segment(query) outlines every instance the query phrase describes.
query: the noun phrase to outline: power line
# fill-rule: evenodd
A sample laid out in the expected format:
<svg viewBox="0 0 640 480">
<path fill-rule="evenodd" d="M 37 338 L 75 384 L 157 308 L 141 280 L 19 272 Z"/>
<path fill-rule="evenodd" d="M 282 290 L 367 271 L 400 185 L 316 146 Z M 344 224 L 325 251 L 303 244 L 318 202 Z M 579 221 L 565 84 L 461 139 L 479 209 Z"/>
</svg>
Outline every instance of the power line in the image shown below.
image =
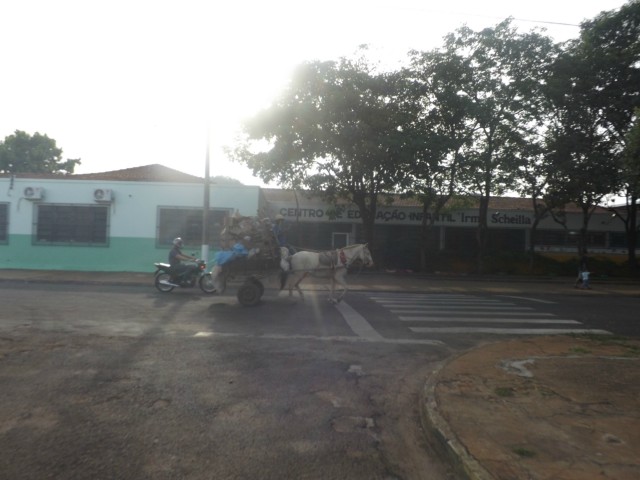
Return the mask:
<svg viewBox="0 0 640 480">
<path fill-rule="evenodd" d="M 576 24 L 561 22 L 548 21 L 538 20 L 524 19 L 512 17 L 515 21 L 529 22 L 532 23 L 546 24 L 563 26 L 580 27 L 580 25 Z"/>
<path fill-rule="evenodd" d="M 453 16 L 485 18 L 495 20 L 503 20 L 506 18 L 511 18 L 515 21 L 561 26 L 580 27 L 580 24 L 545 20 L 540 20 L 521 18 L 506 16 L 508 17 L 503 17 L 495 15 L 489 15 L 464 12 L 447 11 L 441 10 L 428 9 L 413 7 L 405 7 L 400 6 L 396 7 L 384 7 L 394 10 L 410 10 L 416 12 L 420 12 L 436 14 L 441 14 Z"/>
</svg>

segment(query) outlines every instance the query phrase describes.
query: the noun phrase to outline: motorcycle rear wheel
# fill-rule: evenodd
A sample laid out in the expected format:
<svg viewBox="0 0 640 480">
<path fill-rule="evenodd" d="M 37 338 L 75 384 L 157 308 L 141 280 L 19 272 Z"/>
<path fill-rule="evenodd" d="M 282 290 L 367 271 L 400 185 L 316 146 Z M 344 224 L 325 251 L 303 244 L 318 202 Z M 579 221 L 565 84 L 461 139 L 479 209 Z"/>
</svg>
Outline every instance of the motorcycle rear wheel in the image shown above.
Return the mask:
<svg viewBox="0 0 640 480">
<path fill-rule="evenodd" d="M 199 280 L 199 285 L 201 290 L 206 293 L 211 294 L 216 292 L 216 288 L 215 288 L 212 275 L 208 273 L 201 276 Z"/>
<path fill-rule="evenodd" d="M 161 271 L 156 273 L 155 277 L 154 282 L 155 287 L 161 292 L 166 293 L 171 292 L 174 288 L 174 286 L 170 285 L 171 276 L 167 273 Z"/>
</svg>

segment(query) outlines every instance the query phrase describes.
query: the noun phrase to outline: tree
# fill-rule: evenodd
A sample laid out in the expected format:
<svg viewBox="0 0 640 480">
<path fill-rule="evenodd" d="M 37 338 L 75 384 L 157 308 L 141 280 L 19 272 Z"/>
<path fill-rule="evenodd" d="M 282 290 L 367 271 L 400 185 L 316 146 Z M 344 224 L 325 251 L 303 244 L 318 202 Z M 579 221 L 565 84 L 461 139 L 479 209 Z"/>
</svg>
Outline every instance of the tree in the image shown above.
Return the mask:
<svg viewBox="0 0 640 480">
<path fill-rule="evenodd" d="M 223 185 L 243 185 L 241 181 L 235 178 L 227 176 L 221 175 L 216 175 L 218 176 L 214 176 L 210 177 L 210 182 L 214 184 Z"/>
<path fill-rule="evenodd" d="M 632 0 L 617 10 L 603 12 L 594 18 L 581 24 L 581 32 L 577 47 L 585 61 L 589 66 L 589 73 L 596 91 L 596 104 L 600 111 L 599 124 L 613 139 L 617 147 L 617 154 L 622 151 L 625 141 L 625 137 L 633 125 L 634 109 L 640 107 L 640 1 Z"/>
<path fill-rule="evenodd" d="M 638 242 L 640 231 L 640 225 L 638 220 L 640 193 L 640 108 L 635 111 L 635 120 L 634 125 L 627 135 L 625 149 L 623 156 L 622 169 L 622 181 L 625 186 L 626 194 L 626 201 L 624 206 L 614 206 L 610 208 L 613 213 L 624 225 L 627 238 L 628 266 L 632 272 L 637 272 L 638 268 L 638 264 L 635 250 L 638 246 Z"/>
<path fill-rule="evenodd" d="M 568 202 L 575 202 L 584 211 L 578 246 L 580 256 L 587 254 L 587 232 L 589 220 L 595 208 L 612 193 L 625 189 L 630 194 L 629 185 L 625 185 L 623 154 L 627 137 L 634 118 L 633 109 L 640 104 L 640 2 L 635 1 L 627 4 L 618 11 L 604 12 L 593 20 L 583 23 L 580 38 L 567 43 L 564 51 L 555 62 L 547 91 L 554 106 L 555 118 L 549 138 L 549 157 L 553 163 L 554 179 L 550 187 Z M 630 199 L 633 204 L 638 200 Z"/>
<path fill-rule="evenodd" d="M 519 176 L 520 180 L 518 190 L 523 195 L 530 198 L 534 217 L 529 233 L 529 267 L 532 273 L 535 266 L 535 253 L 537 229 L 542 220 L 553 214 L 553 209 L 556 207 L 554 198 L 544 194 L 551 174 L 548 169 L 548 165 L 545 159 L 544 151 L 538 143 L 531 143 L 532 150 L 524 162 L 520 167 Z"/>
<path fill-rule="evenodd" d="M 630 1 L 618 10 L 604 12 L 581 25 L 580 48 L 582 53 L 591 66 L 596 100 L 595 104 L 600 114 L 598 121 L 599 127 L 611 138 L 611 167 L 619 169 L 620 192 L 625 198 L 625 206 L 611 208 L 617 218 L 624 223 L 627 238 L 628 266 L 632 271 L 637 272 L 638 266 L 635 251 L 638 240 L 638 215 L 640 198 L 638 144 L 640 135 L 638 121 L 640 113 L 640 1 Z"/>
<path fill-rule="evenodd" d="M 476 32 L 464 27 L 446 37 L 443 54 L 466 65 L 468 74 L 460 85 L 459 96 L 467 96 L 470 101 L 468 114 L 476 125 L 473 135 L 473 146 L 466 154 L 460 170 L 461 178 L 469 194 L 477 196 L 479 200 L 479 221 L 477 233 L 478 247 L 478 271 L 482 272 L 488 233 L 488 209 L 491 196 L 500 195 L 515 188 L 518 169 L 525 161 L 531 132 L 539 123 L 541 90 L 545 80 L 553 46 L 549 38 L 538 33 L 518 34 L 508 18 L 495 27 Z"/>
<path fill-rule="evenodd" d="M 582 221 L 579 229 L 578 246 L 578 257 L 587 255 L 587 239 L 588 225 L 592 214 L 603 199 L 617 188 L 617 170 L 612 163 L 611 152 L 611 140 L 598 125 L 598 110 L 593 101 L 591 85 L 582 58 L 568 54 L 558 61 L 556 73 L 554 77 L 552 94 L 554 98 L 556 117 L 554 127 L 549 131 L 548 148 L 548 160 L 552 166 L 552 175 L 549 179 L 549 189 L 562 203 L 574 203 L 582 210 Z"/>
<path fill-rule="evenodd" d="M 61 160 L 62 149 L 58 148 L 54 140 L 37 132 L 32 136 L 22 131 L 16 130 L 14 134 L 6 137 L 4 142 L 0 143 L 0 173 L 73 173 L 75 166 L 81 163 L 80 159 L 73 159 Z"/>
<path fill-rule="evenodd" d="M 408 172 L 412 178 L 410 188 L 407 193 L 418 198 L 422 204 L 420 266 L 423 271 L 427 269 L 429 253 L 429 239 L 433 237 L 434 225 L 447 204 L 457 192 L 460 166 L 470 148 L 476 123 L 472 115 L 472 105 L 468 96 L 460 94 L 462 85 L 471 74 L 468 64 L 458 56 L 450 56 L 435 50 L 430 52 L 421 52 L 415 51 L 411 53 L 411 67 L 403 74 L 410 82 L 410 93 L 420 105 L 420 113 L 413 124 L 414 132 L 411 136 L 414 153 L 414 159 Z"/>
<path fill-rule="evenodd" d="M 277 102 L 245 124 L 248 141 L 246 145 L 236 151 L 235 158 L 250 167 L 254 174 L 266 181 L 308 189 L 319 194 L 328 202 L 344 199 L 353 202 L 358 207 L 362 221 L 364 239 L 375 252 L 373 231 L 380 194 L 393 193 L 409 180 L 405 172 L 410 158 L 405 130 L 416 115 L 411 104 L 402 98 L 402 78 L 397 74 L 378 72 L 364 59 L 351 60 L 343 58 L 336 62 L 312 62 L 301 65 L 295 73 L 292 82 Z M 252 153 L 251 141 L 268 141 L 268 149 Z"/>
</svg>

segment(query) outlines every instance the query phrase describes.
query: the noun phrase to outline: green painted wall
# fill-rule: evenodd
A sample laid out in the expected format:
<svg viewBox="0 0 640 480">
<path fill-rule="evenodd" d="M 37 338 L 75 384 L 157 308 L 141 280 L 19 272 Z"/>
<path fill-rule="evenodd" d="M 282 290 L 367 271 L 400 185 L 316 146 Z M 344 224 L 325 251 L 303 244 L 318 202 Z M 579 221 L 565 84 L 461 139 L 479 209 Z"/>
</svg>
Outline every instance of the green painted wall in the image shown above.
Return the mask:
<svg viewBox="0 0 640 480">
<path fill-rule="evenodd" d="M 156 248 L 155 239 L 127 238 L 111 237 L 108 247 L 58 246 L 46 246 L 32 245 L 32 239 L 30 235 L 10 235 L 8 244 L 0 245 L 0 268 L 9 269 L 66 270 L 85 271 L 113 271 L 154 272 L 153 262 L 167 262 L 169 248 Z M 183 249 L 186 253 L 199 255 L 201 247 L 188 247 Z"/>
</svg>

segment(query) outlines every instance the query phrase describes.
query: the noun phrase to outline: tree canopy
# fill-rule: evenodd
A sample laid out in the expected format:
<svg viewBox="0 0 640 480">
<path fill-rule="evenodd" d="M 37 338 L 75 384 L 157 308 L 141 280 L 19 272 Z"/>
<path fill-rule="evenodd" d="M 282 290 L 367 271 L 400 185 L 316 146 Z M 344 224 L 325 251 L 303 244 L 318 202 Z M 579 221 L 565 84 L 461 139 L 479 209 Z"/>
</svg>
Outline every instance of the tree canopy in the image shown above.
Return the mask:
<svg viewBox="0 0 640 480">
<path fill-rule="evenodd" d="M 637 108 L 640 104 L 640 2 L 635 1 L 627 4 L 617 11 L 603 12 L 595 18 L 582 24 L 580 37 L 567 43 L 554 65 L 547 88 L 548 97 L 552 103 L 554 115 L 548 138 L 548 162 L 553 171 L 549 188 L 555 196 L 578 205 L 584 211 L 578 246 L 582 253 L 586 253 L 589 218 L 597 206 L 602 204 L 607 197 L 620 191 L 624 192 L 630 204 L 627 210 L 628 219 L 637 215 L 637 198 L 633 192 L 633 175 L 628 174 L 624 157 L 630 131 L 637 117 Z M 635 240 L 627 230 L 628 238 L 634 243 L 629 245 L 630 265 L 635 269 Z M 635 225 L 635 220 L 625 225 Z"/>
<path fill-rule="evenodd" d="M 248 139 L 268 141 L 270 149 L 252 155 L 247 148 L 235 154 L 265 181 L 277 180 L 281 184 L 309 189 L 321 193 L 329 201 L 348 198 L 359 207 L 363 221 L 365 240 L 371 244 L 379 194 L 393 192 L 406 187 L 408 166 L 412 158 L 406 133 L 417 112 L 412 110 L 413 105 L 402 97 L 402 79 L 396 75 L 376 72 L 371 65 L 361 59 L 354 61 L 342 58 L 339 62 L 312 62 L 301 65 L 297 70 L 289 87 L 274 105 L 264 111 L 247 124 Z"/>
<path fill-rule="evenodd" d="M 81 163 L 80 159 L 62 159 L 62 150 L 56 146 L 56 141 L 37 132 L 32 136 L 23 131 L 16 130 L 14 134 L 6 137 L 0 144 L 0 172 L 5 173 L 65 173 L 69 174 L 73 173 L 75 166 Z"/>
<path fill-rule="evenodd" d="M 411 52 L 409 67 L 384 73 L 363 58 L 324 62 L 308 62 L 299 67 L 280 99 L 245 124 L 246 142 L 235 151 L 235 158 L 250 167 L 261 179 L 288 187 L 309 189 L 331 201 L 343 197 L 359 206 L 366 241 L 372 242 L 377 203 L 383 194 L 400 193 L 422 199 L 425 208 L 442 208 L 446 199 L 460 194 L 479 199 L 478 266 L 480 271 L 487 230 L 489 197 L 515 191 L 533 197 L 536 219 L 565 203 L 576 203 L 584 210 L 583 241 L 592 210 L 609 195 L 623 191 L 636 203 L 637 191 L 628 157 L 635 137 L 629 134 L 638 117 L 633 108 L 640 106 L 640 1 L 632 0 L 617 11 L 605 12 L 582 25 L 580 38 L 559 45 L 540 32 L 518 33 L 509 19 L 477 32 L 464 26 L 446 37 L 442 47 L 429 52 Z M 544 198 L 550 202 L 547 207 L 538 209 Z"/>
<path fill-rule="evenodd" d="M 457 95 L 469 98 L 466 115 L 469 123 L 474 126 L 471 142 L 464 159 L 459 165 L 462 189 L 479 198 L 478 251 L 478 270 L 482 272 L 487 234 L 487 216 L 490 197 L 515 189 L 519 169 L 525 163 L 535 136 L 542 112 L 542 89 L 552 57 L 553 44 L 549 38 L 536 33 L 520 34 L 513 28 L 510 21 L 506 20 L 495 27 L 476 32 L 464 27 L 447 37 L 442 51 L 446 58 L 464 66 L 464 71 Z"/>
</svg>

